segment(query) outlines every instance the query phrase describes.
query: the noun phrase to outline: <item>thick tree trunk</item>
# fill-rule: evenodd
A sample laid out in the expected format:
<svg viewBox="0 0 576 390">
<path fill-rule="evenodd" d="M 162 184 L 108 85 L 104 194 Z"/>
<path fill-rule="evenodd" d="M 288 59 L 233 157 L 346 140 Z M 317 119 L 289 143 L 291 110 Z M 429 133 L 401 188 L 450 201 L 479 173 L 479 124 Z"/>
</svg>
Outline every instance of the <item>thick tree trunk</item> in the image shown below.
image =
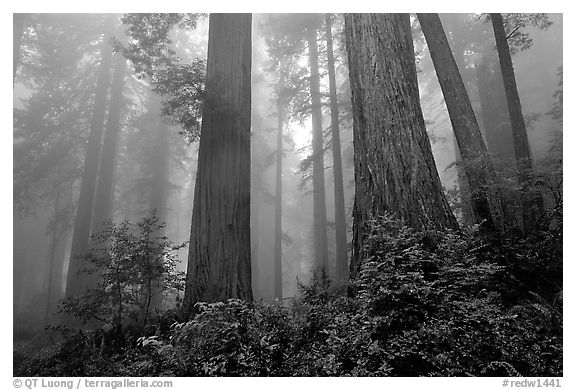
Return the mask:
<svg viewBox="0 0 576 390">
<path fill-rule="evenodd" d="M 310 91 L 312 111 L 312 137 L 313 169 L 312 181 L 313 183 L 313 208 L 314 230 L 314 244 L 315 272 L 324 272 L 328 274 L 327 224 L 326 213 L 323 142 L 320 85 L 318 62 L 317 31 L 313 28 L 309 28 L 307 32 L 307 36 L 310 72 Z"/>
<path fill-rule="evenodd" d="M 470 190 L 475 223 L 481 223 L 486 229 L 500 231 L 504 229 L 503 223 L 502 200 L 496 184 L 496 175 L 485 146 L 469 99 L 466 90 L 450 48 L 439 18 L 437 14 L 417 14 L 427 42 L 439 82 L 444 96 L 452 125 L 463 160 L 463 164 Z"/>
<path fill-rule="evenodd" d="M 85 261 L 75 257 L 82 257 L 88 253 L 92 215 L 99 157 L 101 145 L 104 120 L 109 87 L 112 50 L 109 40 L 115 24 L 115 16 L 111 15 L 107 21 L 101 52 L 101 60 L 94 99 L 92 118 L 90 124 L 90 132 L 85 155 L 84 168 L 73 233 L 71 253 L 67 278 L 66 298 L 76 296 L 85 291 L 90 287 L 85 284 L 86 273 L 78 272 L 86 268 L 90 265 Z"/>
<path fill-rule="evenodd" d="M 114 180 L 117 147 L 120 130 L 120 120 L 123 103 L 124 78 L 126 67 L 126 60 L 120 55 L 115 55 L 115 61 L 113 79 L 111 89 L 110 103 L 101 153 L 98 178 L 95 197 L 91 231 L 95 233 L 101 230 L 105 221 L 112 217 L 112 211 Z"/>
<path fill-rule="evenodd" d="M 274 267 L 274 298 L 281 301 L 283 297 L 282 280 L 283 271 L 282 266 L 282 171 L 283 149 L 283 143 L 282 139 L 283 135 L 283 121 L 284 123 L 282 102 L 278 101 L 277 107 L 278 113 L 277 155 L 276 178 L 275 218 Z"/>
<path fill-rule="evenodd" d="M 336 75 L 334 63 L 331 14 L 326 14 L 325 20 L 327 43 L 327 61 L 329 80 L 331 121 L 333 164 L 334 185 L 335 207 L 336 252 L 336 273 L 334 280 L 337 286 L 341 286 L 346 284 L 348 277 L 347 244 L 345 213 L 344 187 L 343 182 L 341 146 L 339 124 L 339 118 L 336 81 Z"/>
<path fill-rule="evenodd" d="M 350 268 L 351 275 L 356 275 L 364 258 L 363 243 L 370 230 L 369 221 L 388 212 L 410 226 L 417 228 L 458 228 L 443 192 L 426 131 L 420 104 L 413 48 L 408 14 L 346 14 L 345 20 L 354 125 L 355 198 L 353 232 L 353 252 Z"/>
<path fill-rule="evenodd" d="M 20 59 L 20 52 L 22 37 L 24 30 L 24 25 L 26 14 L 22 14 L 14 13 L 13 16 L 13 83 L 15 82 L 15 78 Z"/>
<path fill-rule="evenodd" d="M 517 165 L 519 172 L 519 180 L 524 192 L 522 205 L 523 207 L 524 231 L 533 226 L 543 211 L 543 202 L 541 194 L 533 189 L 531 193 L 531 181 L 530 176 L 532 172 L 532 161 L 528 137 L 522 111 L 520 99 L 516 83 L 513 65 L 504 27 L 502 15 L 497 13 L 490 14 L 492 22 L 505 90 L 512 129 L 512 133 L 514 144 L 514 148 Z"/>
<path fill-rule="evenodd" d="M 194 303 L 201 301 L 221 301 L 232 297 L 252 301 L 250 249 L 250 136 L 251 106 L 251 14 L 210 14 L 206 90 L 199 150 L 198 169 L 195 190 L 185 296 L 183 305 L 186 312 L 191 313 Z"/>
</svg>

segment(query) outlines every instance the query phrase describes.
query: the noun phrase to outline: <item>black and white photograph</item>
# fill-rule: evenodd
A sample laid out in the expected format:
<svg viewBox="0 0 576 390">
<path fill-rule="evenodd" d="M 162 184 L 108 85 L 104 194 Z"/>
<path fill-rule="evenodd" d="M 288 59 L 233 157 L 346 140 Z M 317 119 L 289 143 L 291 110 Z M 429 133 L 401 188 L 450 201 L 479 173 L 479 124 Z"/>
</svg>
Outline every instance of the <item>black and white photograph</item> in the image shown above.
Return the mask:
<svg viewBox="0 0 576 390">
<path fill-rule="evenodd" d="M 563 383 L 563 18 L 563 13 L 222 13 L 164 13 L 13 12 L 12 269 L 12 371 L 14 388 L 173 387 L 169 378 L 218 377 L 349 377 L 461 378 L 500 377 L 485 389 L 570 387 Z M 96 381 L 91 378 L 125 378 L 117 383 Z M 194 2 L 177 9 L 195 11 Z"/>
</svg>

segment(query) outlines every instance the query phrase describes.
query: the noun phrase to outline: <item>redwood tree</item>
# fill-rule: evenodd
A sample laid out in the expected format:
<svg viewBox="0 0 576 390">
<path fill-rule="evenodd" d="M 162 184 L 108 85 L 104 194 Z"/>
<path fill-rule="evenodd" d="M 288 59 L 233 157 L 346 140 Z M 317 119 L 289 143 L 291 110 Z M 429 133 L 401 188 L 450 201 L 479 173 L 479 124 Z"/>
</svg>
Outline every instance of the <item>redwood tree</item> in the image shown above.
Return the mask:
<svg viewBox="0 0 576 390">
<path fill-rule="evenodd" d="M 251 67 L 251 14 L 210 14 L 206 87 L 206 95 L 203 107 L 198 163 L 198 170 L 195 188 L 185 295 L 183 305 L 186 312 L 191 313 L 194 303 L 201 301 L 219 301 L 231 298 L 252 300 L 250 254 L 250 153 Z"/>
<path fill-rule="evenodd" d="M 320 82 L 318 58 L 317 33 L 314 22 L 308 26 L 306 33 L 306 37 L 308 45 L 308 51 L 310 71 L 310 91 L 312 122 L 312 152 L 313 156 L 312 161 L 313 205 L 314 227 L 314 255 L 316 271 L 321 271 L 328 272 L 328 259 L 327 226 L 324 171 L 324 146 L 322 128 L 322 110 L 321 105 Z"/>
<path fill-rule="evenodd" d="M 353 233 L 353 254 L 350 267 L 352 275 L 356 274 L 365 255 L 362 251 L 363 242 L 370 229 L 369 220 L 389 212 L 408 225 L 417 228 L 458 228 L 443 192 L 426 131 L 420 104 L 409 18 L 409 14 L 345 14 L 345 23 L 351 90 L 352 96 L 355 167 L 355 195 Z"/>
<path fill-rule="evenodd" d="M 115 16 L 111 15 L 107 19 L 105 33 L 102 43 L 101 59 L 94 99 L 89 138 L 86 147 L 83 173 L 74 227 L 66 287 L 66 299 L 80 294 L 89 287 L 86 283 L 86 273 L 80 272 L 88 266 L 87 262 L 76 257 L 88 254 L 92 215 L 99 157 L 101 145 L 104 119 L 106 110 L 110 80 L 110 74 L 112 50 L 109 40 L 114 30 Z"/>
<path fill-rule="evenodd" d="M 331 123 L 332 145 L 333 165 L 335 208 L 336 251 L 336 274 L 334 277 L 335 282 L 339 285 L 345 284 L 347 279 L 347 242 L 346 231 L 345 210 L 344 189 L 342 167 L 342 160 L 340 134 L 339 123 L 339 115 L 336 85 L 336 75 L 334 61 L 332 30 L 332 20 L 330 14 L 326 14 L 325 19 L 327 49 L 327 62 L 329 81 Z"/>
<path fill-rule="evenodd" d="M 502 200 L 496 184 L 496 174 L 487 152 L 479 127 L 458 68 L 451 51 L 438 14 L 417 14 L 426 40 L 444 97 L 454 132 L 463 161 L 464 169 L 470 190 L 472 203 L 473 219 L 475 223 L 482 223 L 488 229 L 503 230 L 502 209 Z"/>
<path fill-rule="evenodd" d="M 532 171 L 532 161 L 529 142 L 521 106 L 520 98 L 517 87 L 512 60 L 503 21 L 502 15 L 498 13 L 490 14 L 492 22 L 504 85 L 512 129 L 512 133 L 514 144 L 514 149 L 517 165 L 519 172 L 519 180 L 524 192 L 523 201 L 524 229 L 531 227 L 542 212 L 543 204 L 542 197 L 539 192 L 530 192 L 530 175 Z"/>
</svg>

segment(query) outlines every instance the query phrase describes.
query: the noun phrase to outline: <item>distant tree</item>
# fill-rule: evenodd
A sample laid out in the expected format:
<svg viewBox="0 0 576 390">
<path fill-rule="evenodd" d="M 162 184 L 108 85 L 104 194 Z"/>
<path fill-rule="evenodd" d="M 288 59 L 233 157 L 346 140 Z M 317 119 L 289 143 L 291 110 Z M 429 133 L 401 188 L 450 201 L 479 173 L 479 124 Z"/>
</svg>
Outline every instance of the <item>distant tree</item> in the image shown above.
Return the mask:
<svg viewBox="0 0 576 390">
<path fill-rule="evenodd" d="M 313 14 L 307 17 L 311 19 L 306 29 L 306 38 L 308 46 L 308 52 L 310 71 L 310 92 L 312 124 L 312 166 L 313 172 L 312 176 L 313 190 L 314 237 L 315 259 L 315 266 L 318 272 L 328 272 L 327 222 L 326 215 L 326 203 L 324 169 L 324 146 L 322 120 L 322 113 L 320 87 L 319 62 L 318 58 L 317 27 L 319 20 L 315 20 L 318 16 Z"/>
<path fill-rule="evenodd" d="M 113 214 L 113 195 L 115 171 L 117 156 L 118 140 L 121 128 L 121 114 L 125 104 L 123 96 L 125 80 L 126 66 L 126 61 L 121 55 L 114 55 L 114 63 L 113 76 L 110 95 L 110 101 L 106 123 L 106 127 L 102 143 L 101 155 L 99 160 L 98 179 L 95 196 L 91 230 L 94 234 L 99 231 L 102 224 L 108 220 Z"/>
<path fill-rule="evenodd" d="M 463 160 L 464 169 L 471 193 L 474 223 L 483 223 L 486 228 L 502 232 L 504 226 L 501 195 L 496 184 L 496 174 L 487 153 L 477 121 L 456 63 L 452 54 L 438 14 L 418 14 L 419 21 L 425 36 L 448 110 L 455 135 Z"/>
<path fill-rule="evenodd" d="M 334 184 L 335 208 L 336 253 L 336 272 L 334 279 L 337 285 L 342 285 L 346 283 L 348 272 L 346 223 L 345 216 L 344 183 L 343 184 L 342 161 L 340 134 L 338 100 L 337 95 L 336 76 L 332 32 L 332 14 L 326 14 L 325 17 L 327 64 L 329 80 L 329 96 L 331 120 L 332 152 L 333 160 Z"/>
<path fill-rule="evenodd" d="M 541 194 L 537 191 L 531 190 L 532 160 L 529 142 L 521 106 L 520 97 L 518 91 L 510 52 L 510 48 L 507 41 L 507 34 L 505 30 L 502 15 L 497 13 L 490 14 L 494 32 L 496 43 L 507 100 L 511 124 L 514 143 L 514 149 L 517 165 L 519 172 L 519 180 L 524 192 L 522 200 L 524 225 L 524 229 L 527 230 L 533 226 L 543 211 L 543 202 Z"/>
<path fill-rule="evenodd" d="M 84 275 L 78 271 L 86 266 L 80 262 L 74 261 L 75 257 L 84 255 L 88 253 L 97 174 L 102 139 L 103 127 L 107 106 L 112 53 L 112 48 L 109 41 L 115 30 L 116 20 L 115 15 L 110 15 L 106 20 L 104 28 L 105 33 L 101 45 L 101 60 L 98 72 L 98 78 L 94 95 L 94 100 L 90 125 L 90 133 L 86 149 L 81 187 L 75 219 L 69 267 L 66 286 L 66 297 L 76 296 L 86 289 L 90 283 L 94 284 L 94 280 L 86 281 Z"/>
<path fill-rule="evenodd" d="M 285 67 L 280 66 L 280 79 L 277 88 L 277 125 L 276 166 L 276 180 L 275 203 L 275 228 L 274 251 L 274 298 L 281 301 L 283 299 L 282 278 L 283 274 L 282 269 L 282 182 L 282 161 L 284 156 L 283 147 L 283 130 L 285 118 L 284 117 L 285 103 L 286 105 L 283 88 Z"/>
<path fill-rule="evenodd" d="M 206 93 L 203 105 L 197 176 L 196 180 L 184 305 L 184 310 L 190 312 L 197 301 L 218 301 L 230 298 L 252 300 L 250 250 L 250 160 L 251 56 L 251 14 L 210 14 L 206 88 Z"/>
<path fill-rule="evenodd" d="M 351 275 L 356 275 L 363 260 L 362 247 L 369 230 L 370 220 L 386 213 L 391 213 L 408 225 L 417 228 L 457 228 L 456 221 L 444 196 L 427 135 L 420 105 L 412 40 L 408 14 L 345 14 L 345 22 L 354 124 L 355 194 L 353 234 L 353 253 L 350 268 Z"/>
</svg>

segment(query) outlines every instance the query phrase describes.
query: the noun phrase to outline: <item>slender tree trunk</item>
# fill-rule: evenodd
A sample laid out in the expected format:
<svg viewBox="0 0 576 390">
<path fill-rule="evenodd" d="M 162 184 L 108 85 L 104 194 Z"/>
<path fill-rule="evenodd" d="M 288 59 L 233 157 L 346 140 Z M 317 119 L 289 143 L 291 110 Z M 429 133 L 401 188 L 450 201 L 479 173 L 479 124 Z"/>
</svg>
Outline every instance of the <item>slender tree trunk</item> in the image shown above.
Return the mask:
<svg viewBox="0 0 576 390">
<path fill-rule="evenodd" d="M 462 216 L 462 222 L 464 226 L 471 226 L 473 223 L 473 214 L 470 190 L 462 162 L 461 153 L 455 136 L 453 139 L 455 154 L 455 158 L 458 164 L 456 164 L 457 180 L 459 190 Z M 452 27 L 453 39 L 453 49 L 454 57 L 463 80 L 465 86 L 467 86 L 467 74 L 464 56 L 465 45 L 461 38 L 462 30 L 460 14 L 444 14 L 445 17 Z"/>
<path fill-rule="evenodd" d="M 345 24 L 352 100 L 354 135 L 355 195 L 353 233 L 353 252 L 350 267 L 351 276 L 356 275 L 366 255 L 363 246 L 366 235 L 370 233 L 370 220 L 388 213 L 414 228 L 446 228 L 457 229 L 457 224 L 443 192 L 425 126 L 420 104 L 409 18 L 409 14 L 345 14 Z"/>
<path fill-rule="evenodd" d="M 194 303 L 200 301 L 221 301 L 232 297 L 252 301 L 250 249 L 250 137 L 251 107 L 251 14 L 216 14 L 210 14 L 206 90 L 199 150 L 198 169 L 195 191 L 185 296 L 183 305 L 186 312 L 191 313 Z"/>
<path fill-rule="evenodd" d="M 24 30 L 24 26 L 25 22 L 26 14 L 13 13 L 13 83 L 15 82 L 15 78 L 20 59 L 20 52 L 22 37 Z"/>
<path fill-rule="evenodd" d="M 530 192 L 531 181 L 530 176 L 532 172 L 532 161 L 529 142 L 522 112 L 521 104 L 516 82 L 513 65 L 505 31 L 502 15 L 498 13 L 490 14 L 492 22 L 504 85 L 506 94 L 514 144 L 514 148 L 517 165 L 519 172 L 519 180 L 524 192 L 523 197 L 524 230 L 527 230 L 534 225 L 538 218 L 543 213 L 543 200 L 541 195 L 537 190 Z"/>
<path fill-rule="evenodd" d="M 156 212 L 159 223 L 165 223 L 167 219 L 168 201 L 169 173 L 169 159 L 170 155 L 169 150 L 169 128 L 162 120 L 160 113 L 160 102 L 158 101 L 157 109 L 158 115 L 158 124 L 156 130 L 155 154 L 152 163 L 152 178 L 150 192 L 150 210 Z M 153 286 L 150 305 L 152 309 L 163 309 L 163 295 L 162 290 Z M 165 229 L 161 229 L 157 232 L 156 236 L 160 237 L 165 235 Z"/>
<path fill-rule="evenodd" d="M 310 91 L 312 110 L 312 132 L 313 174 L 312 178 L 313 186 L 314 245 L 315 267 L 315 271 L 328 273 L 327 225 L 325 191 L 322 122 L 321 102 L 320 93 L 320 81 L 318 63 L 317 32 L 314 28 L 309 28 L 307 32 L 307 38 L 309 55 L 310 77 Z"/>
<path fill-rule="evenodd" d="M 278 115 L 278 122 L 277 127 L 278 131 L 277 136 L 277 153 L 276 176 L 276 188 L 275 211 L 275 237 L 274 272 L 274 298 L 279 301 L 282 301 L 283 296 L 282 285 L 282 276 L 283 272 L 282 265 L 282 172 L 283 144 L 282 140 L 283 134 L 283 122 L 284 120 L 282 103 L 279 96 L 277 105 Z"/>
<path fill-rule="evenodd" d="M 437 14 L 417 14 L 427 42 L 437 75 L 445 100 L 453 128 L 463 160 L 464 168 L 470 189 L 475 223 L 482 223 L 486 229 L 500 231 L 504 229 L 503 223 L 502 200 L 496 184 L 496 175 L 485 146 L 469 99 L 466 90 L 450 48 L 439 18 Z"/>
<path fill-rule="evenodd" d="M 120 120 L 123 104 L 124 77 L 126 68 L 126 61 L 121 55 L 117 54 L 115 58 L 114 72 L 113 77 L 106 129 L 103 139 L 96 192 L 92 222 L 92 233 L 98 232 L 103 228 L 103 223 L 113 215 L 112 210 L 114 179 L 115 172 L 117 147 L 120 130 Z"/>
<path fill-rule="evenodd" d="M 57 190 L 54 205 L 54 223 L 51 240 L 50 249 L 50 261 L 47 276 L 46 306 L 45 319 L 45 324 L 49 323 L 49 317 L 54 308 L 53 303 L 53 287 L 54 271 L 57 267 L 57 260 L 56 258 L 58 242 L 58 217 L 60 209 L 60 202 L 61 188 L 59 184 L 57 184 Z M 56 183 L 56 169 L 54 175 L 54 183 Z"/>
<path fill-rule="evenodd" d="M 75 258 L 85 256 L 88 251 L 93 207 L 99 157 L 101 145 L 104 120 L 110 80 L 110 72 L 112 52 L 112 48 L 109 43 L 110 35 L 114 30 L 115 15 L 108 18 L 101 50 L 101 60 L 94 99 L 92 118 L 90 124 L 90 133 L 86 149 L 84 168 L 73 233 L 71 254 L 67 278 L 66 298 L 78 295 L 90 287 L 84 283 L 86 274 L 79 272 L 89 265 L 85 260 Z"/>
<path fill-rule="evenodd" d="M 329 80 L 331 123 L 333 162 L 334 184 L 335 208 L 336 251 L 336 270 L 335 281 L 338 286 L 345 285 L 347 281 L 348 277 L 347 244 L 345 213 L 345 208 L 341 146 L 339 124 L 339 118 L 336 81 L 336 75 L 334 63 L 332 31 L 332 22 L 330 14 L 326 14 L 325 20 L 327 43 L 327 61 Z"/>
</svg>

